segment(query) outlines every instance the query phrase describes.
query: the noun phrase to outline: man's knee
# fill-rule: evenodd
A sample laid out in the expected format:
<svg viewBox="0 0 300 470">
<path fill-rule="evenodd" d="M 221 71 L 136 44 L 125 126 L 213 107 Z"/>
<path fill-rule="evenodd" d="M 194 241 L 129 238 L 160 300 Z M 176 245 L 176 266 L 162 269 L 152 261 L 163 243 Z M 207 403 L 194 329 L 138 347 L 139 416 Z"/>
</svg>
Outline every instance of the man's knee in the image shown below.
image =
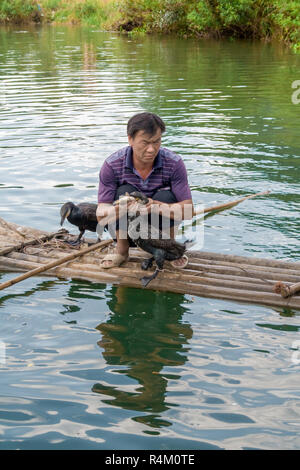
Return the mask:
<svg viewBox="0 0 300 470">
<path fill-rule="evenodd" d="M 167 189 L 165 190 L 159 190 L 153 195 L 152 199 L 161 202 L 172 204 L 177 202 L 177 199 L 172 191 Z"/>
<path fill-rule="evenodd" d="M 172 204 L 177 202 L 177 199 L 174 194 L 171 190 L 159 190 L 153 195 L 152 199 L 163 203 Z M 159 219 L 159 227 L 161 231 L 163 228 L 167 229 L 168 227 L 171 228 L 174 226 L 174 220 L 171 218 L 167 216 L 161 216 L 160 214 Z"/>
</svg>

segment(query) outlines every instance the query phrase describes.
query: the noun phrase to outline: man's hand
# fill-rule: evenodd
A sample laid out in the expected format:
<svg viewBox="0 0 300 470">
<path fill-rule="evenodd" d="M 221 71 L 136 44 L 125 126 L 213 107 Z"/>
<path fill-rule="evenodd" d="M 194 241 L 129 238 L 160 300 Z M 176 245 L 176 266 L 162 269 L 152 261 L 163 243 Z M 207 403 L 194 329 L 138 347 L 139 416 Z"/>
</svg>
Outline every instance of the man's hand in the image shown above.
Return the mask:
<svg viewBox="0 0 300 470">
<path fill-rule="evenodd" d="M 139 202 L 135 201 L 128 202 L 127 204 L 127 208 L 130 209 L 130 212 L 137 212 L 143 215 L 151 213 L 151 210 L 153 210 L 154 204 L 159 201 L 155 201 L 150 198 L 148 198 L 148 202 L 147 204 L 143 204 Z"/>
<path fill-rule="evenodd" d="M 186 219 L 191 219 L 193 212 L 193 205 L 191 200 L 186 200 L 181 202 L 173 203 L 166 203 L 155 200 L 148 198 L 148 203 L 144 207 L 147 211 L 147 213 L 157 213 L 160 215 L 179 221 Z"/>
</svg>

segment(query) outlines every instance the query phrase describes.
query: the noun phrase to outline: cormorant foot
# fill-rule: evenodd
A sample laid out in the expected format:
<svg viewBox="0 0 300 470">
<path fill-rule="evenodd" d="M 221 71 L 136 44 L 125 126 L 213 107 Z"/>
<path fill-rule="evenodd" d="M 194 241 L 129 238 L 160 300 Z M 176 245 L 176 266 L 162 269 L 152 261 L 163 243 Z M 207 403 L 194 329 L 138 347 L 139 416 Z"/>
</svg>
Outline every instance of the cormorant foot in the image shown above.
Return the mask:
<svg viewBox="0 0 300 470">
<path fill-rule="evenodd" d="M 153 258 L 148 258 L 144 260 L 143 261 L 141 264 L 141 269 L 143 270 L 147 270 L 152 267 L 153 263 Z"/>
<path fill-rule="evenodd" d="M 153 278 L 152 276 L 148 277 L 144 276 L 145 277 L 141 278 L 141 281 L 143 288 L 147 287 L 147 286 L 151 281 Z"/>
<path fill-rule="evenodd" d="M 142 278 L 141 279 L 142 286 L 145 288 L 152 280 L 156 278 L 159 272 L 163 270 L 157 269 L 156 270 L 151 276 L 145 276 Z"/>
<path fill-rule="evenodd" d="M 84 240 L 78 240 L 78 239 L 74 241 L 70 240 L 67 240 L 66 243 L 72 246 L 77 247 L 75 246 L 80 246 L 83 241 Z"/>
</svg>

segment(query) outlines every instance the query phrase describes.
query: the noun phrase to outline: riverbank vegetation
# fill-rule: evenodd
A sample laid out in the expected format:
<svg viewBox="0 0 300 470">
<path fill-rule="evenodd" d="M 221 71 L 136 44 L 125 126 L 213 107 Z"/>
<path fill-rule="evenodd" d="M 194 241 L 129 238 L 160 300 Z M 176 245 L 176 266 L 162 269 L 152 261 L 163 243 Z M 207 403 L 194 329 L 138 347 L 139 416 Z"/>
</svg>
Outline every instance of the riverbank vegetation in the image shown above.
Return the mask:
<svg viewBox="0 0 300 470">
<path fill-rule="evenodd" d="M 292 45 L 295 51 L 300 51 L 300 0 L 0 0 L 0 22 L 5 23 L 9 22 L 22 23 L 30 21 L 40 22 L 84 24 L 99 27 L 105 30 L 127 31 L 131 34 L 142 33 L 175 33 L 184 36 L 247 38 L 270 40 L 278 40 Z"/>
</svg>

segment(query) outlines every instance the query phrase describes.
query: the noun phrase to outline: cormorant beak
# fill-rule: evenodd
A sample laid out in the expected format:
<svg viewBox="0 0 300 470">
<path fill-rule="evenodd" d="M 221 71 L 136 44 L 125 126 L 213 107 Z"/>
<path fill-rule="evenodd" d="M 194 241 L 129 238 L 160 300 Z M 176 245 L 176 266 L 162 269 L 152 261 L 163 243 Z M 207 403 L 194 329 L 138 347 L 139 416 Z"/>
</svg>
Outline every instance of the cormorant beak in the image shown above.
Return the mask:
<svg viewBox="0 0 300 470">
<path fill-rule="evenodd" d="M 145 205 L 149 202 L 149 200 L 145 195 L 138 191 L 135 191 L 131 193 L 130 196 L 134 197 L 135 201 L 140 204 Z"/>
<path fill-rule="evenodd" d="M 147 198 L 135 197 L 135 201 L 140 204 L 145 205 L 148 203 L 148 199 Z"/>
<path fill-rule="evenodd" d="M 70 208 L 68 208 L 67 211 L 61 211 L 61 221 L 60 225 L 62 226 L 66 218 L 69 217 L 69 216 L 71 212 Z"/>
</svg>

